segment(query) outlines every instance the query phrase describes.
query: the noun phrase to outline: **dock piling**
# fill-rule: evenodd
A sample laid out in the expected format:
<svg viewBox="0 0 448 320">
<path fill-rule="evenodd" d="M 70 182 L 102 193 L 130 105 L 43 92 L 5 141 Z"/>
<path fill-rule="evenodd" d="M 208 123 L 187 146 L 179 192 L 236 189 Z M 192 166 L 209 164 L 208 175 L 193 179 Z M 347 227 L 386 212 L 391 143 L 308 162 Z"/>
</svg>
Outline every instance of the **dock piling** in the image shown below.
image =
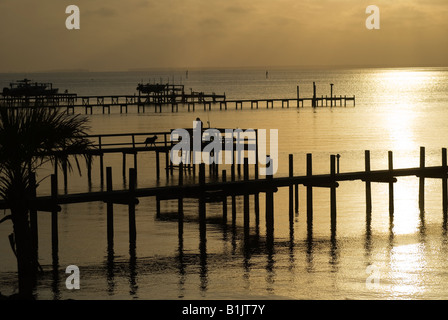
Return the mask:
<svg viewBox="0 0 448 320">
<path fill-rule="evenodd" d="M 390 217 L 393 218 L 394 208 L 394 182 L 390 181 L 392 182 L 389 182 L 389 209 Z M 393 172 L 393 153 L 394 152 L 390 151 L 388 153 L 388 168 L 390 172 Z M 391 176 L 391 180 L 393 177 L 394 176 Z"/>
<path fill-rule="evenodd" d="M 236 197 L 233 193 L 231 198 L 232 204 L 232 224 L 235 225 L 236 221 Z M 231 165 L 231 180 L 233 183 L 236 179 L 235 174 L 235 165 L 233 162 Z"/>
<path fill-rule="evenodd" d="M 223 223 L 226 224 L 227 220 L 227 196 L 225 195 L 223 195 L 222 205 L 223 207 Z M 222 181 L 223 183 L 227 182 L 226 170 L 222 170 Z"/>
<path fill-rule="evenodd" d="M 110 248 L 113 244 L 114 233 L 113 216 L 113 202 L 109 201 L 107 203 L 107 239 L 108 245 Z M 112 177 L 112 168 L 107 166 L 106 171 L 106 188 L 107 192 L 111 192 L 113 190 Z"/>
<path fill-rule="evenodd" d="M 245 192 L 243 197 L 244 199 L 244 229 L 246 235 L 249 232 L 250 218 L 250 213 L 249 194 Z M 244 170 L 243 168 L 244 174 L 244 180 L 247 181 L 249 180 L 249 173 L 248 158 L 244 158 Z"/>
<path fill-rule="evenodd" d="M 272 189 L 266 192 L 265 199 L 266 204 L 265 208 L 266 212 L 265 211 L 266 218 L 265 216 L 266 224 L 266 232 L 268 239 L 273 239 L 274 225 L 274 194 Z M 272 174 L 267 173 L 266 178 L 267 184 L 270 184 L 273 179 L 273 174 Z M 267 158 L 267 162 L 265 163 L 269 163 L 270 156 L 268 154 Z M 271 158 L 271 166 L 273 160 Z"/>
<path fill-rule="evenodd" d="M 294 222 L 294 186 L 291 184 L 289 187 L 289 220 L 290 228 L 293 228 Z M 291 154 L 289 154 L 289 177 L 293 178 L 293 155 Z"/>
<path fill-rule="evenodd" d="M 365 183 L 366 203 L 366 212 L 368 220 L 371 215 L 372 211 L 372 207 L 371 188 L 371 182 L 369 179 L 369 174 L 371 170 L 370 163 L 370 152 L 369 150 L 365 150 L 365 171 L 367 176 L 366 179 Z"/>
<path fill-rule="evenodd" d="M 448 174 L 447 159 L 447 150 L 446 148 L 442 148 L 442 165 L 443 169 L 442 180 L 442 203 L 443 211 L 444 221 L 446 221 L 448 210 L 448 182 L 447 178 L 448 178 L 447 172 Z"/>
<path fill-rule="evenodd" d="M 311 185 L 311 182 L 308 182 L 307 189 L 307 220 L 308 224 L 312 224 L 313 216 L 313 189 Z M 307 161 L 306 174 L 308 177 L 312 177 L 312 154 L 307 154 Z"/>
<path fill-rule="evenodd" d="M 129 217 L 129 241 L 131 246 L 135 246 L 136 240 L 136 230 L 135 209 L 135 204 L 134 199 L 136 199 L 132 197 L 129 201 L 128 209 Z M 136 186 L 136 172 L 135 168 L 130 168 L 129 171 L 129 191 L 132 196 L 135 192 Z"/>
<path fill-rule="evenodd" d="M 425 201 L 424 196 L 425 198 L 425 189 L 424 191 L 425 185 L 425 179 L 423 175 L 422 174 L 419 178 L 419 208 L 422 213 L 424 211 Z M 425 147 L 420 147 L 420 169 L 424 169 L 425 167 Z"/>
<path fill-rule="evenodd" d="M 205 239 L 206 231 L 206 209 L 205 188 L 205 164 L 200 162 L 199 167 L 199 183 L 201 187 L 199 201 L 199 219 L 200 235 L 200 239 Z"/>
<path fill-rule="evenodd" d="M 184 213 L 183 206 L 183 197 L 181 196 L 179 196 L 178 201 L 178 218 L 179 230 L 180 232 L 183 228 Z M 183 173 L 184 175 L 183 168 L 183 162 L 179 163 L 179 179 L 178 184 L 179 186 L 183 186 Z"/>
<path fill-rule="evenodd" d="M 332 186 L 330 190 L 330 194 L 331 220 L 331 228 L 332 234 L 335 234 L 336 230 L 337 209 L 336 204 L 336 187 Z M 331 155 L 330 162 L 330 173 L 333 179 L 335 178 L 336 174 L 336 157 L 335 155 Z M 334 182 L 336 181 L 331 181 Z"/>
</svg>

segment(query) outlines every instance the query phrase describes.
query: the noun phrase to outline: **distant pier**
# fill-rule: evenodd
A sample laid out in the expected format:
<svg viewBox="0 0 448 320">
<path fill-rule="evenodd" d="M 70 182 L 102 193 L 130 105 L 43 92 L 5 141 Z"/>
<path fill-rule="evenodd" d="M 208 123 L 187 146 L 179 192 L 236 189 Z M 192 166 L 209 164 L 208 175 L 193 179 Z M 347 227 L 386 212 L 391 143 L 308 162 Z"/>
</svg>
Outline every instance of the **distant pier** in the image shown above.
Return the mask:
<svg viewBox="0 0 448 320">
<path fill-rule="evenodd" d="M 318 96 L 315 83 L 313 83 L 313 97 L 300 97 L 300 87 L 297 85 L 296 97 L 292 98 L 233 99 L 227 99 L 225 93 L 221 94 L 197 92 L 185 92 L 183 85 L 139 85 L 138 94 L 128 95 L 81 96 L 70 94 L 39 97 L 0 97 L 0 107 L 23 108 L 42 106 L 56 108 L 65 108 L 67 113 L 75 113 L 75 109 L 86 114 L 101 113 L 110 115 L 112 107 L 122 113 L 129 113 L 132 106 L 139 113 L 153 110 L 156 114 L 164 111 L 179 112 L 179 105 L 190 112 L 200 108 L 204 110 L 212 110 L 243 109 L 243 105 L 252 109 L 265 108 L 274 108 L 274 105 L 283 108 L 311 106 L 309 107 L 346 107 L 348 102 L 354 107 L 356 103 L 355 96 L 339 95 L 333 95 L 331 88 L 331 94 Z"/>
</svg>

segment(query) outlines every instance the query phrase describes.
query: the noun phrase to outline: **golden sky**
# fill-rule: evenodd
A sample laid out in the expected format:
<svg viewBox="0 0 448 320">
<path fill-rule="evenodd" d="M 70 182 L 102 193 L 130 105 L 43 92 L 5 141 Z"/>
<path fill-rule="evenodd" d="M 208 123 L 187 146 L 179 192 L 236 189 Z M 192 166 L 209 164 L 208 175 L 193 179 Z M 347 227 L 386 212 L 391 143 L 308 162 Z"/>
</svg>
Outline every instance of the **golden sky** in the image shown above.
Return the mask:
<svg viewBox="0 0 448 320">
<path fill-rule="evenodd" d="M 448 66 L 448 0 L 259 0 L 38 0 L 0 0 L 0 72 L 23 72 L 83 69 L 93 71 L 117 71 L 133 69 L 156 68 L 309 66 Z M 73 3 L 80 8 L 80 30 L 67 30 L 65 26 L 66 15 L 65 8 Z M 367 6 L 373 4 L 380 8 L 380 30 L 368 30 L 365 26 Z"/>
</svg>

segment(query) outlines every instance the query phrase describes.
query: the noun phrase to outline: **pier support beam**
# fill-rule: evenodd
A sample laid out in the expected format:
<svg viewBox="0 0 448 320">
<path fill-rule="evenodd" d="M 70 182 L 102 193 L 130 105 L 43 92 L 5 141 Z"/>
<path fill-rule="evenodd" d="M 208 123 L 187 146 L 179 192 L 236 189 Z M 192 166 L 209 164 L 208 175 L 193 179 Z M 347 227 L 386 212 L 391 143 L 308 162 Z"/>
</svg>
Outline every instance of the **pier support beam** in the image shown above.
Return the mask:
<svg viewBox="0 0 448 320">
<path fill-rule="evenodd" d="M 443 147 L 442 152 L 442 165 L 443 169 L 442 184 L 442 203 L 444 220 L 445 222 L 447 218 L 448 208 L 448 179 L 447 171 L 448 173 L 447 158 L 447 149 Z"/>
<path fill-rule="evenodd" d="M 158 182 L 160 179 L 160 158 L 159 151 L 156 151 L 156 176 Z"/>
<path fill-rule="evenodd" d="M 114 234 L 113 213 L 113 203 L 111 202 L 107 202 L 107 237 L 108 247 L 112 247 L 113 245 Z M 106 188 L 107 192 L 111 192 L 113 190 L 112 177 L 112 168 L 107 166 L 106 171 Z"/>
<path fill-rule="evenodd" d="M 89 187 L 91 186 L 92 178 L 92 174 L 91 176 L 92 170 L 92 156 L 91 154 L 87 154 L 86 157 L 87 172 L 88 182 Z"/>
<path fill-rule="evenodd" d="M 223 197 L 223 204 L 222 202 L 223 210 L 223 224 L 226 224 L 227 222 L 227 197 L 225 194 Z M 227 182 L 227 175 L 226 170 L 222 170 L 222 181 L 223 183 Z"/>
<path fill-rule="evenodd" d="M 183 232 L 184 211 L 183 208 L 183 197 L 181 196 L 179 196 L 178 201 L 178 230 L 181 235 Z M 183 164 L 182 161 L 179 165 L 179 179 L 178 184 L 179 186 L 183 186 Z"/>
<path fill-rule="evenodd" d="M 270 190 L 266 192 L 265 200 L 266 204 L 265 207 L 266 213 L 265 221 L 266 219 L 266 231 L 267 239 L 271 241 L 267 241 L 269 242 L 273 242 L 274 224 L 274 194 L 272 190 Z M 267 184 L 269 185 L 273 179 L 273 175 L 271 174 L 267 174 L 266 177 Z M 273 165 L 272 162 L 274 160 L 271 160 L 271 166 Z M 267 156 L 268 160 L 271 157 Z M 268 161 L 265 163 L 269 163 Z"/>
<path fill-rule="evenodd" d="M 372 210 L 371 186 L 371 181 L 367 180 L 365 182 L 366 203 L 366 208 L 367 220 L 369 221 L 371 216 Z M 370 161 L 370 152 L 369 150 L 365 150 L 365 170 L 366 174 L 369 174 L 371 170 Z"/>
<path fill-rule="evenodd" d="M 200 239 L 206 239 L 206 210 L 205 189 L 205 165 L 206 164 L 203 163 L 199 164 L 199 183 L 201 187 L 199 201 L 199 219 L 200 235 Z"/>
<path fill-rule="evenodd" d="M 100 181 L 102 186 L 104 182 L 104 162 L 103 160 L 104 154 L 101 149 L 102 149 L 102 145 L 101 136 L 97 139 L 99 139 L 99 146 L 100 168 Z"/>
<path fill-rule="evenodd" d="M 389 212 L 391 219 L 393 218 L 394 210 L 394 182 L 389 182 Z M 393 155 L 392 151 L 389 151 L 388 154 L 388 168 L 391 173 L 393 172 Z"/>
<path fill-rule="evenodd" d="M 425 202 L 425 180 L 424 176 L 420 176 L 419 181 L 419 208 L 421 212 L 424 212 Z M 425 168 L 425 147 L 420 147 L 420 168 L 423 169 Z"/>
<path fill-rule="evenodd" d="M 231 199 L 232 203 L 232 225 L 235 225 L 236 221 L 236 196 L 234 195 L 233 194 Z M 235 181 L 236 180 L 235 173 L 235 165 L 233 162 L 231 165 L 231 181 Z"/>
<path fill-rule="evenodd" d="M 300 90 L 298 85 L 297 87 L 297 108 L 299 108 L 300 104 Z"/>
<path fill-rule="evenodd" d="M 299 211 L 299 185 L 297 184 L 295 184 L 295 213 L 298 213 Z"/>
<path fill-rule="evenodd" d="M 136 229 L 135 208 L 135 204 L 133 200 L 131 198 L 128 206 L 129 218 L 129 239 L 130 245 L 131 247 L 135 247 L 136 241 Z M 134 194 L 136 186 L 136 171 L 134 168 L 130 168 L 129 171 L 129 190 L 131 195 Z"/>
<path fill-rule="evenodd" d="M 334 235 L 336 232 L 337 211 L 336 202 L 336 187 L 332 186 L 330 190 L 330 200 L 331 214 L 330 212 L 331 218 L 331 233 Z M 331 155 L 330 162 L 330 173 L 333 179 L 335 179 L 336 175 L 336 157 L 335 155 Z"/>
<path fill-rule="evenodd" d="M 249 194 L 245 193 L 243 197 L 244 199 L 244 231 L 247 236 L 249 232 L 250 220 L 250 213 Z M 244 170 L 243 168 L 244 176 L 244 180 L 247 181 L 249 180 L 249 171 L 248 158 L 244 158 Z"/>
<path fill-rule="evenodd" d="M 294 225 L 294 186 L 291 184 L 289 187 L 289 221 L 290 229 L 292 229 Z M 293 178 L 293 155 L 291 154 L 289 154 L 289 177 Z"/>
<path fill-rule="evenodd" d="M 308 225 L 312 224 L 313 216 L 313 189 L 311 185 L 311 184 L 306 187 L 307 189 L 307 219 Z M 306 175 L 310 177 L 312 176 L 312 154 L 307 154 L 307 160 Z"/>
<path fill-rule="evenodd" d="M 124 151 L 122 154 L 122 173 L 124 179 L 126 176 L 126 154 Z M 106 183 L 107 181 L 107 176 L 106 178 Z M 107 168 L 106 169 L 107 171 Z"/>
</svg>

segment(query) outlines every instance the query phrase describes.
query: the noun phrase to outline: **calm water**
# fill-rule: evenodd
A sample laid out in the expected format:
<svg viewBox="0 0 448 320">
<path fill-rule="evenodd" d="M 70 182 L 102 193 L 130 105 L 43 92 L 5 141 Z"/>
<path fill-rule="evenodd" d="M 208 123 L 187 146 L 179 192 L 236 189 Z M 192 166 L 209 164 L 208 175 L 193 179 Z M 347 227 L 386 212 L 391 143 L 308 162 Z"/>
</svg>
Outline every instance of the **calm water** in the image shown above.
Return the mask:
<svg viewBox="0 0 448 320">
<path fill-rule="evenodd" d="M 288 189 L 275 193 L 275 244 L 271 247 L 265 244 L 264 195 L 260 199 L 260 225 L 251 215 L 251 238 L 245 240 L 242 230 L 242 199 L 237 198 L 238 214 L 236 228 L 220 224 L 221 205 L 208 203 L 207 242 L 200 242 L 196 201 L 185 201 L 186 219 L 183 236 L 179 238 L 176 216 L 177 202 L 162 202 L 162 218 L 156 218 L 154 198 L 141 199 L 137 209 L 137 242 L 135 252 L 130 254 L 128 241 L 127 206 L 115 206 L 115 244 L 112 252 L 108 252 L 106 240 L 106 206 L 102 202 L 63 206 L 59 222 L 59 253 L 56 273 L 52 264 L 50 226 L 50 213 L 39 214 L 39 258 L 44 271 L 39 280 L 37 295 L 39 299 L 243 299 L 250 298 L 285 299 L 448 299 L 448 234 L 443 222 L 441 180 L 426 179 L 425 213 L 418 209 L 418 178 L 400 178 L 395 186 L 395 212 L 393 221 L 389 220 L 387 184 L 372 184 L 373 209 L 371 226 L 366 226 L 364 184 L 360 182 L 342 182 L 337 191 L 337 235 L 331 238 L 330 223 L 329 190 L 315 188 L 314 193 L 314 217 L 312 233 L 307 230 L 305 189 L 300 187 L 300 204 L 292 235 L 288 223 Z M 279 176 L 287 174 L 288 153 L 294 154 L 295 174 L 304 174 L 306 153 L 313 153 L 314 172 L 328 173 L 330 154 L 340 153 L 340 172 L 364 169 L 364 150 L 371 150 L 372 169 L 387 169 L 387 150 L 394 150 L 394 168 L 419 166 L 419 146 L 426 146 L 427 165 L 441 165 L 441 148 L 448 147 L 448 69 L 422 69 L 308 70 L 270 70 L 270 78 L 265 80 L 265 70 L 190 70 L 187 80 L 184 71 L 117 73 L 41 74 L 0 74 L 0 86 L 26 76 L 37 81 L 53 82 L 56 87 L 83 95 L 133 94 L 139 81 L 183 82 L 187 90 L 226 93 L 228 99 L 243 98 L 296 97 L 296 86 L 300 85 L 301 96 L 312 96 L 312 81 L 316 82 L 318 95 L 329 95 L 330 83 L 334 83 L 334 95 L 356 95 L 356 107 L 316 108 L 265 109 L 251 110 L 248 104 L 241 110 L 187 112 L 182 107 L 179 113 L 138 113 L 131 108 L 128 115 L 113 109 L 110 115 L 95 114 L 90 116 L 91 133 L 117 133 L 158 131 L 191 126 L 194 118 L 199 117 L 217 127 L 240 128 L 279 129 Z M 16 292 L 16 263 L 7 238 L 13 227 L 9 222 L 0 225 L 0 290 L 4 295 Z M 138 187 L 155 185 L 155 156 L 141 153 L 138 159 L 139 172 Z M 65 288 L 65 267 L 73 264 L 79 266 L 81 274 L 81 290 L 70 291 Z M 114 189 L 127 187 L 121 173 L 121 154 L 105 156 L 105 165 L 114 168 Z M 82 177 L 74 173 L 69 178 L 68 192 L 83 192 L 89 189 L 84 169 Z M 379 283 L 372 287 L 366 286 L 368 265 L 374 265 L 379 275 Z M 100 190 L 98 165 L 95 161 L 91 190 Z M 40 194 L 48 193 L 48 179 L 41 183 Z M 52 171 L 44 167 L 38 175 L 42 179 Z M 168 183 L 162 174 L 161 185 Z"/>
</svg>

